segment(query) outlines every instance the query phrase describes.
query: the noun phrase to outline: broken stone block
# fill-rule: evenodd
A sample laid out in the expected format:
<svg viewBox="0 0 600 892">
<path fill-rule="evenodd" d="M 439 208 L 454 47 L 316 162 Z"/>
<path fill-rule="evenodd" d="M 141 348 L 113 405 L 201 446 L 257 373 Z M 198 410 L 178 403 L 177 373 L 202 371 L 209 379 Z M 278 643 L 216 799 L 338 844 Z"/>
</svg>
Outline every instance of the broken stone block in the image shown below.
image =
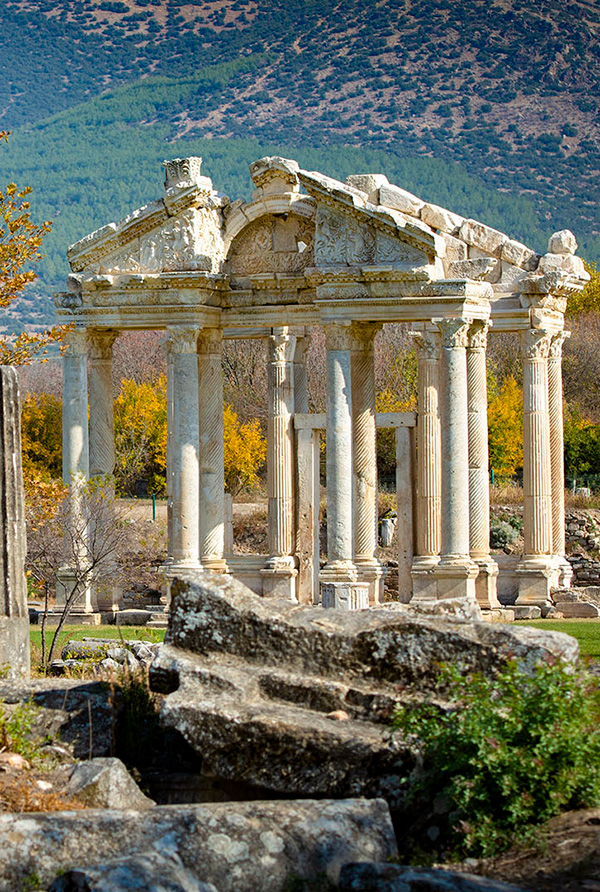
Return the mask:
<svg viewBox="0 0 600 892">
<path fill-rule="evenodd" d="M 497 258 L 487 257 L 486 258 L 472 259 L 452 262 L 448 268 L 448 278 L 468 278 L 478 280 L 486 276 L 497 266 L 498 262 Z"/>
<path fill-rule="evenodd" d="M 401 604 L 362 611 L 329 610 L 295 605 L 278 598 L 267 602 L 230 577 L 191 573 L 173 582 L 170 622 L 165 644 L 150 669 L 150 686 L 166 695 L 161 712 L 162 724 L 178 730 L 203 759 L 206 767 L 221 778 L 254 784 L 291 796 L 383 796 L 391 803 L 402 802 L 405 777 L 414 769 L 415 755 L 408 744 L 390 733 L 390 716 L 406 696 L 422 695 L 436 700 L 439 663 L 448 663 L 461 669 L 488 672 L 514 658 L 526 669 L 550 657 L 577 659 L 578 643 L 562 634 L 474 621 L 472 616 L 449 617 L 442 602 L 421 602 L 415 607 Z M 328 716 L 343 710 L 349 720 L 337 722 Z"/>
<path fill-rule="evenodd" d="M 546 253 L 540 260 L 538 270 L 542 273 L 546 273 L 558 270 L 563 270 L 581 278 L 589 279 L 589 275 L 586 271 L 582 258 L 571 254 L 564 254 Z"/>
<path fill-rule="evenodd" d="M 367 194 L 368 200 L 376 205 L 380 203 L 379 198 L 379 191 L 381 187 L 385 187 L 389 185 L 389 181 L 384 174 L 360 174 L 348 176 L 345 181 L 346 184 Z"/>
<path fill-rule="evenodd" d="M 21 454 L 20 410 L 20 396 L 16 368 L 0 365 L 0 394 L 1 408 L 0 445 L 0 569 L 0 670 L 8 670 L 10 677 L 29 676 L 30 666 L 29 615 L 27 604 L 27 589 L 25 573 L 26 542 Z"/>
<path fill-rule="evenodd" d="M 459 237 L 469 244 L 496 257 L 500 257 L 503 246 L 507 239 L 506 235 L 476 220 L 468 219 L 463 222 L 460 228 Z"/>
<path fill-rule="evenodd" d="M 25 887 L 25 879 L 36 873 L 41 888 L 47 888 L 59 872 L 73 870 L 74 866 L 100 865 L 122 859 L 136 858 L 151 850 L 165 857 L 177 855 L 184 869 L 199 881 L 212 884 L 221 892 L 288 892 L 292 876 L 299 882 L 321 877 L 335 888 L 341 867 L 346 862 L 371 860 L 383 862 L 398 856 L 395 838 L 388 807 L 382 800 L 342 799 L 334 800 L 264 801 L 216 803 L 187 806 L 158 806 L 147 811 L 93 810 L 48 813 L 0 814 L 0 892 L 14 892 Z"/>
<path fill-rule="evenodd" d="M 523 267 L 531 262 L 535 256 L 535 252 L 523 244 L 511 239 L 506 239 L 503 243 L 501 249 L 501 260 L 518 267 Z"/>
<path fill-rule="evenodd" d="M 578 246 L 574 234 L 569 230 L 565 229 L 557 232 L 550 236 L 548 243 L 548 252 L 554 254 L 575 254 Z"/>
<path fill-rule="evenodd" d="M 566 602 L 566 601 L 559 604 L 560 611 L 565 618 L 581 618 L 596 617 L 600 616 L 600 610 L 598 606 L 589 602 L 582 601 Z"/>
<path fill-rule="evenodd" d="M 68 871 L 55 879 L 49 888 L 49 892 L 132 892 L 132 890 L 145 890 L 145 892 L 219 892 L 214 885 L 201 882 L 183 867 L 181 860 L 177 855 L 170 856 L 148 851 L 137 855 L 113 860 L 94 866 L 84 866 Z"/>
<path fill-rule="evenodd" d="M 67 788 L 67 794 L 76 798 L 90 808 L 108 808 L 141 810 L 153 807 L 156 803 L 143 794 L 119 758 L 106 757 L 93 759 L 79 764 L 73 769 Z"/>
<path fill-rule="evenodd" d="M 449 233 L 456 233 L 463 222 L 464 218 L 446 209 L 432 204 L 426 203 L 422 208 L 420 214 L 421 220 L 433 228 Z"/>
<path fill-rule="evenodd" d="M 381 185 L 379 191 L 379 204 L 402 212 L 417 217 L 425 203 L 415 195 L 397 186 L 391 184 Z"/>
</svg>

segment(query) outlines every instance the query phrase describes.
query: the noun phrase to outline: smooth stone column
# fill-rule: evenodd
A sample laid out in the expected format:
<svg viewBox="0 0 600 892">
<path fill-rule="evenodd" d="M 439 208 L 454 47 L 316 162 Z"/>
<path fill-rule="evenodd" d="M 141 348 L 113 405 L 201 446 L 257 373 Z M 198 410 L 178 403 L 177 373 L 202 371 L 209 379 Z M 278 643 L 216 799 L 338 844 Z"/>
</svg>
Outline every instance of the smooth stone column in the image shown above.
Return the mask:
<svg viewBox="0 0 600 892">
<path fill-rule="evenodd" d="M 396 444 L 396 501 L 397 523 L 398 559 L 398 597 L 401 602 L 409 603 L 412 597 L 412 582 L 411 573 L 414 555 L 414 517 L 413 510 L 414 488 L 414 455 L 415 451 L 414 436 L 414 429 L 408 427 L 400 426 L 395 430 Z"/>
<path fill-rule="evenodd" d="M 352 326 L 351 380 L 352 388 L 352 410 L 354 506 L 354 562 L 360 579 L 369 583 L 369 602 L 377 605 L 382 600 L 384 569 L 375 555 L 377 547 L 377 479 L 375 379 L 374 354 L 374 338 L 380 326 L 354 322 Z"/>
<path fill-rule="evenodd" d="M 270 556 L 261 575 L 263 579 L 263 594 L 296 599 L 297 560 L 294 554 L 295 546 L 295 468 L 293 420 L 294 410 L 294 356 L 296 340 L 287 327 L 273 328 L 268 341 L 268 399 L 267 444 L 268 532 Z"/>
<path fill-rule="evenodd" d="M 490 520 L 489 467 L 487 406 L 486 354 L 489 324 L 478 322 L 471 325 L 468 335 L 467 360 L 468 396 L 469 502 L 470 558 L 477 564 L 479 571 L 476 581 L 476 597 L 481 608 L 485 610 L 501 608 L 497 595 L 498 564 L 490 556 Z"/>
<path fill-rule="evenodd" d="M 206 329 L 201 332 L 198 341 L 199 424 L 200 466 L 200 560 L 204 568 L 217 572 L 226 572 L 227 567 L 224 557 L 224 523 L 225 517 L 224 494 L 223 387 L 222 358 L 222 332 L 217 329 Z"/>
<path fill-rule="evenodd" d="M 319 569 L 319 500 L 320 491 L 319 470 L 319 457 L 320 435 L 319 431 L 309 428 L 296 429 L 297 502 L 297 540 L 296 551 L 299 560 L 297 600 L 303 604 L 319 603 L 318 573 Z"/>
<path fill-rule="evenodd" d="M 570 588 L 573 573 L 572 568 L 566 557 L 565 524 L 564 438 L 563 419 L 562 354 L 563 344 L 568 335 L 565 331 L 552 336 L 549 350 L 548 365 L 548 388 L 549 408 L 552 520 L 552 549 L 558 569 L 558 585 L 562 588 Z"/>
<path fill-rule="evenodd" d="M 478 570 L 469 555 L 469 481 L 468 436 L 468 398 L 466 353 L 469 326 L 463 319 L 449 319 L 438 322 L 442 338 L 440 357 L 440 401 L 442 465 L 441 479 L 442 487 L 441 548 L 440 561 L 434 569 L 437 585 L 437 598 L 465 597 L 476 603 L 475 580 Z"/>
<path fill-rule="evenodd" d="M 115 457 L 112 364 L 112 349 L 119 332 L 109 330 L 88 332 L 88 376 L 89 398 L 89 469 L 90 477 L 111 477 L 114 471 Z"/>
<path fill-rule="evenodd" d="M 519 581 L 519 593 L 516 603 L 520 606 L 547 606 L 550 602 L 550 589 L 558 584 L 558 575 L 552 556 L 552 517 L 551 492 L 550 429 L 548 395 L 548 359 L 551 336 L 546 330 L 529 330 L 522 333 L 524 422 L 524 463 L 523 478 L 524 500 L 524 553 L 517 570 Z"/>
<path fill-rule="evenodd" d="M 65 340 L 66 345 L 63 357 L 63 482 L 70 487 L 70 508 L 75 526 L 83 530 L 82 511 L 83 490 L 89 476 L 88 390 L 87 371 L 87 360 L 88 342 L 85 330 L 78 329 L 68 333 Z M 56 606 L 61 611 L 78 582 L 73 567 L 64 566 L 57 575 L 56 596 Z M 76 608 L 78 612 L 90 613 L 95 611 L 97 604 L 91 588 L 87 587 L 77 600 Z M 80 548 L 85 549 L 83 541 Z"/>
<path fill-rule="evenodd" d="M 171 369 L 173 408 L 172 431 L 167 444 L 172 476 L 172 538 L 170 550 L 171 562 L 166 570 L 171 578 L 180 569 L 199 568 L 199 407 L 197 342 L 199 333 L 197 328 L 182 326 L 169 327 L 168 348 L 171 354 L 171 361 L 167 368 Z"/>
<path fill-rule="evenodd" d="M 352 341 L 350 324 L 336 323 L 326 326 L 327 356 L 326 444 L 327 498 L 327 530 L 328 558 L 326 566 L 320 573 L 321 601 L 324 607 L 339 607 L 345 609 L 355 609 L 368 606 L 368 583 L 357 582 L 357 571 L 353 561 L 354 538 L 353 533 L 353 454 L 351 352 Z"/>
<path fill-rule="evenodd" d="M 167 511 L 167 553 L 163 566 L 165 570 L 172 561 L 172 555 L 171 551 L 173 539 L 173 481 L 172 458 L 172 449 L 167 449 L 166 460 L 166 489 Z M 167 380 L 166 397 L 167 401 L 166 410 L 167 432 L 167 444 L 172 440 L 173 430 L 173 354 L 167 341 L 167 355 L 166 360 Z"/>
<path fill-rule="evenodd" d="M 432 570 L 438 564 L 441 545 L 441 431 L 439 409 L 439 370 L 440 336 L 438 331 L 426 330 L 415 334 L 418 365 L 416 507 L 415 554 L 412 565 L 412 579 L 414 598 L 435 598 L 437 589 Z"/>
<path fill-rule="evenodd" d="M 0 668 L 12 678 L 29 675 L 30 667 L 29 617 L 27 602 L 27 586 L 25 574 L 26 544 L 24 497 L 21 456 L 21 438 L 20 423 L 21 405 L 16 368 L 1 366 L 0 371 L 0 399 L 2 407 L 2 426 L 0 432 L 0 535 L 2 542 L 0 553 Z"/>
</svg>

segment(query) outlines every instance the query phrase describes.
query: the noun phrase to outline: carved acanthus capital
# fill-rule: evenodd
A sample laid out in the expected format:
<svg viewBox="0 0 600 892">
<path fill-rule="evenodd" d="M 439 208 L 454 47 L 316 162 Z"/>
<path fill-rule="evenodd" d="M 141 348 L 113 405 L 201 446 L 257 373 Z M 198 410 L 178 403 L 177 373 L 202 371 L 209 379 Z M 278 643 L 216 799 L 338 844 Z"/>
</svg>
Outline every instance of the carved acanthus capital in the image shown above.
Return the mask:
<svg viewBox="0 0 600 892">
<path fill-rule="evenodd" d="M 87 335 L 88 343 L 88 357 L 92 360 L 102 360 L 106 361 L 112 359 L 112 347 L 120 332 L 113 330 L 90 330 Z"/>
<path fill-rule="evenodd" d="M 471 350 L 486 350 L 489 330 L 489 323 L 485 322 L 477 321 L 470 326 L 468 336 L 468 348 Z"/>
<path fill-rule="evenodd" d="M 440 342 L 440 336 L 437 332 L 429 331 L 425 331 L 419 332 L 415 331 L 410 333 L 415 345 L 417 352 L 418 361 L 437 361 L 439 358 Z"/>
<path fill-rule="evenodd" d="M 192 156 L 185 158 L 179 158 L 163 161 L 163 166 L 165 170 L 165 188 L 168 189 L 174 187 L 190 187 L 195 185 L 201 175 L 202 158 L 198 156 Z"/>
<path fill-rule="evenodd" d="M 335 351 L 350 350 L 352 347 L 352 325 L 350 321 L 345 321 L 330 323 L 325 326 L 326 348 L 329 351 Z"/>
<path fill-rule="evenodd" d="M 461 348 L 465 348 L 468 346 L 470 325 L 463 319 L 447 319 L 443 320 L 436 320 L 441 333 L 443 347 L 452 349 Z"/>
<path fill-rule="evenodd" d="M 273 328 L 268 340 L 268 360 L 270 363 L 293 362 L 296 343 L 296 337 L 291 334 L 287 326 Z"/>
<path fill-rule="evenodd" d="M 186 326 L 173 326 L 168 329 L 168 348 L 171 353 L 178 354 L 196 353 L 199 332 L 198 328 Z"/>
<path fill-rule="evenodd" d="M 223 334 L 221 329 L 213 328 L 207 328 L 200 331 L 197 342 L 197 347 L 198 353 L 218 355 L 222 354 L 222 346 Z"/>
<path fill-rule="evenodd" d="M 552 334 L 545 330 L 541 329 L 530 329 L 521 333 L 521 338 L 523 358 L 530 361 L 534 361 L 548 359 Z"/>
<path fill-rule="evenodd" d="M 73 329 L 67 333 L 63 347 L 63 355 L 67 357 L 82 356 L 87 356 L 88 346 L 87 333 L 85 329 L 81 328 L 79 329 Z"/>
<path fill-rule="evenodd" d="M 549 359 L 560 360 L 562 357 L 562 350 L 565 340 L 570 337 L 570 332 L 563 331 L 554 335 L 551 340 L 549 350 Z"/>
</svg>

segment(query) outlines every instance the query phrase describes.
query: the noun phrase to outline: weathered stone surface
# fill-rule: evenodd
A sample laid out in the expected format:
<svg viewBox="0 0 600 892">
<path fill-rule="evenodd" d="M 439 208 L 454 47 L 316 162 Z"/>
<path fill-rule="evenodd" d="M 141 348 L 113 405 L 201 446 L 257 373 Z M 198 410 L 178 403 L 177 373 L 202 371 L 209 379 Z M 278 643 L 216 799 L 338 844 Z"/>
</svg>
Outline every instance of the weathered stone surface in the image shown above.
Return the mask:
<svg viewBox="0 0 600 892">
<path fill-rule="evenodd" d="M 489 878 L 438 869 L 407 866 L 395 864 L 354 863 L 344 865 L 340 873 L 339 886 L 340 892 L 519 892 L 518 887 Z"/>
<path fill-rule="evenodd" d="M 511 239 L 506 239 L 502 244 L 500 258 L 510 264 L 520 267 L 524 267 L 530 264 L 535 255 L 534 251 L 523 244 Z"/>
<path fill-rule="evenodd" d="M 454 213 L 436 205 L 425 203 L 420 212 L 421 220 L 433 228 L 446 233 L 454 233 L 458 231 L 463 222 L 464 218 Z"/>
<path fill-rule="evenodd" d="M 590 277 L 586 270 L 582 258 L 575 255 L 566 253 L 562 254 L 554 253 L 547 253 L 541 257 L 538 269 L 539 273 L 546 273 L 558 270 L 563 270 L 586 280 Z"/>
<path fill-rule="evenodd" d="M 0 670 L 8 669 L 10 677 L 29 676 L 30 664 L 29 639 L 29 620 L 25 571 L 26 542 L 21 452 L 20 413 L 20 396 L 16 368 L 0 365 L 0 585 Z"/>
<path fill-rule="evenodd" d="M 497 257 L 500 257 L 504 243 L 508 240 L 506 235 L 476 220 L 468 219 L 463 222 L 460 228 L 459 237 L 468 244 Z"/>
<path fill-rule="evenodd" d="M 573 233 L 569 230 L 564 229 L 557 232 L 550 236 L 548 243 L 548 252 L 555 254 L 575 254 L 577 247 L 576 239 Z"/>
<path fill-rule="evenodd" d="M 145 796 L 133 779 L 120 759 L 112 757 L 99 757 L 76 765 L 71 774 L 67 788 L 67 794 L 76 798 L 90 808 L 134 809 L 141 810 L 154 807 L 154 801 Z"/>
<path fill-rule="evenodd" d="M 354 612 L 295 606 L 276 598 L 266 602 L 229 577 L 189 575 L 174 582 L 167 643 L 150 669 L 152 686 L 168 694 L 162 708 L 162 723 L 179 730 L 217 775 L 232 780 L 244 781 L 292 795 L 384 795 L 392 804 L 402 800 L 403 778 L 415 764 L 412 752 L 402 741 L 389 735 L 389 717 L 410 686 L 410 695 L 435 696 L 440 662 L 484 672 L 508 659 L 517 659 L 525 669 L 553 657 L 577 658 L 577 642 L 565 635 L 471 621 L 473 615 L 464 613 L 464 598 L 449 606 L 460 619 L 426 615 L 442 608 L 437 602 L 419 604 L 419 613 L 408 605 Z M 333 721 L 327 715 L 341 709 L 349 715 L 349 721 Z"/>
<path fill-rule="evenodd" d="M 55 879 L 49 888 L 49 892 L 130 892 L 144 890 L 144 892 L 219 892 L 214 885 L 200 882 L 188 871 L 184 868 L 178 856 L 165 857 L 155 852 L 149 851 L 134 856 L 110 861 L 95 867 L 85 866 L 68 871 Z"/>
<path fill-rule="evenodd" d="M 346 178 L 346 184 L 367 194 L 368 200 L 376 205 L 380 203 L 379 198 L 379 192 L 380 188 L 389 186 L 389 182 L 386 176 L 382 174 L 367 173 L 369 174 L 363 174 L 351 175 Z"/>
<path fill-rule="evenodd" d="M 397 186 L 389 184 L 379 186 L 379 204 L 383 206 L 391 208 L 416 217 L 418 216 L 425 203 L 415 195 Z"/>
<path fill-rule="evenodd" d="M 600 616 L 600 610 L 598 606 L 589 602 L 581 601 L 573 601 L 571 602 L 561 602 L 558 606 L 560 611 L 565 618 L 590 618 Z"/>
<path fill-rule="evenodd" d="M 108 810 L 92 810 L 46 814 L 0 815 L 0 892 L 13 892 L 21 888 L 24 879 L 36 872 L 45 888 L 60 872 L 140 855 L 152 850 L 164 857 L 177 855 L 186 871 L 205 883 L 212 883 L 221 892 L 285 892 L 294 877 L 298 880 L 324 875 L 332 882 L 337 882 L 341 865 L 351 861 L 385 861 L 398 854 L 387 805 L 381 800 L 298 801 L 242 802 L 187 806 L 159 806 L 144 812 Z"/>
<path fill-rule="evenodd" d="M 489 257 L 451 262 L 448 269 L 448 277 L 480 279 L 487 275 L 497 266 L 498 262 L 497 258 Z"/>
</svg>

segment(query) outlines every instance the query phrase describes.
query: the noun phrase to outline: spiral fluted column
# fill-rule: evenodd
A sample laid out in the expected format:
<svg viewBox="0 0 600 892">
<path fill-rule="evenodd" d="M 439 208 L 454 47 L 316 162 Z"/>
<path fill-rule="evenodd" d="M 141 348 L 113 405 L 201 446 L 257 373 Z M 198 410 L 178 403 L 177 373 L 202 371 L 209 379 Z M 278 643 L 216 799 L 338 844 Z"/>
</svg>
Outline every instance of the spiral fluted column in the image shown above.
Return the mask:
<svg viewBox="0 0 600 892">
<path fill-rule="evenodd" d="M 224 453 L 223 422 L 222 331 L 215 329 L 205 329 L 200 334 L 198 342 L 199 424 L 200 474 L 200 560 L 204 568 L 219 572 L 226 572 L 226 563 L 224 559 Z"/>
<path fill-rule="evenodd" d="M 352 407 L 354 510 L 354 562 L 360 579 L 369 583 L 369 598 L 371 603 L 378 604 L 382 596 L 384 569 L 375 555 L 377 547 L 377 466 L 376 443 L 376 402 L 374 352 L 374 339 L 379 327 L 368 323 L 352 323 L 351 377 L 352 391 Z"/>
<path fill-rule="evenodd" d="M 497 596 L 498 565 L 490 556 L 490 522 L 488 429 L 487 410 L 486 352 L 489 324 L 477 322 L 471 325 L 468 334 L 467 360 L 468 398 L 469 501 L 469 520 L 470 556 L 479 568 L 476 584 L 476 595 L 481 609 L 497 608 L 501 606 Z"/>
<path fill-rule="evenodd" d="M 293 417 L 294 413 L 294 355 L 296 340 L 287 327 L 273 328 L 268 341 L 268 396 L 267 451 L 268 526 L 269 558 L 263 572 L 263 594 L 287 597 L 293 600 L 296 596 L 295 519 L 295 467 Z"/>
<path fill-rule="evenodd" d="M 431 570 L 438 563 L 441 544 L 441 434 L 439 408 L 439 370 L 440 336 L 438 331 L 425 330 L 415 334 L 414 341 L 416 346 L 418 367 L 417 426 L 416 517 L 415 554 L 412 565 L 413 591 L 415 597 L 435 597 L 436 587 Z"/>
<path fill-rule="evenodd" d="M 552 503 L 552 549 L 559 573 L 558 584 L 562 587 L 570 587 L 573 571 L 566 558 L 565 525 L 564 441 L 563 418 L 562 355 L 563 344 L 568 335 L 565 331 L 552 336 L 549 350 L 548 365 L 548 387 L 550 438 L 551 487 Z"/>
<path fill-rule="evenodd" d="M 518 569 L 519 585 L 518 605 L 533 605 L 542 606 L 549 603 L 550 588 L 557 583 L 557 573 L 552 556 L 552 528 L 550 430 L 548 394 L 548 359 L 551 336 L 546 330 L 529 330 L 522 333 L 524 421 L 523 427 L 524 553 Z"/>
</svg>

